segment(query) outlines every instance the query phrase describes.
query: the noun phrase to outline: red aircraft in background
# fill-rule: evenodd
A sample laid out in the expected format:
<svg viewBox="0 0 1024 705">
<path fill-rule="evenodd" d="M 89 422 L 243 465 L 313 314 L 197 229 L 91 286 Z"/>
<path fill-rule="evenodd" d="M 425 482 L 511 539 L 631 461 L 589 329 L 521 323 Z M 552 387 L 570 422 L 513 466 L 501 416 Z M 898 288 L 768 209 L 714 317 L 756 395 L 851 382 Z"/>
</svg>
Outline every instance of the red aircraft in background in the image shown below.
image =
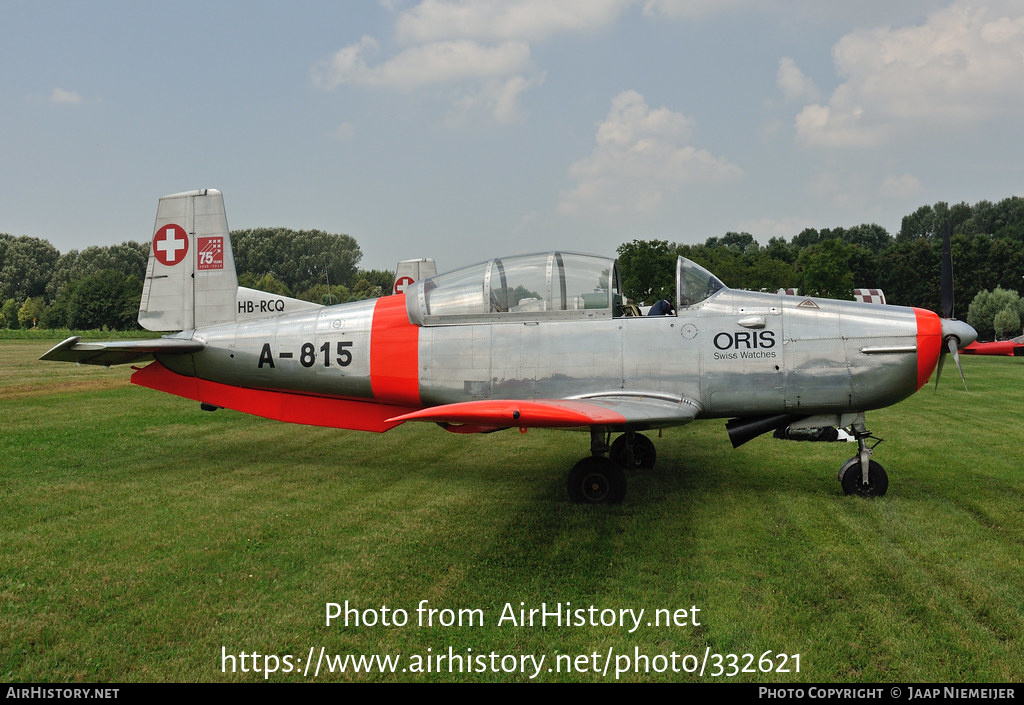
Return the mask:
<svg viewBox="0 0 1024 705">
<path fill-rule="evenodd" d="M 1024 334 L 1008 340 L 990 342 L 974 342 L 959 351 L 965 354 L 990 355 L 1015 356 L 1020 356 L 1024 357 Z"/>
</svg>

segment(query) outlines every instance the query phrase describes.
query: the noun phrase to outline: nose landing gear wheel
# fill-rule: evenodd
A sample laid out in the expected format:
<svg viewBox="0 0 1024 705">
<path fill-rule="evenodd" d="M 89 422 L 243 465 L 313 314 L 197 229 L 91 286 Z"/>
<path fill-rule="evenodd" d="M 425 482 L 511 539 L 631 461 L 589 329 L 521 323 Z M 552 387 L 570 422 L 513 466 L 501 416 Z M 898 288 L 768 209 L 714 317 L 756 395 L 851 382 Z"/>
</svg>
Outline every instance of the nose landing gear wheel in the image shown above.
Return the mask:
<svg viewBox="0 0 1024 705">
<path fill-rule="evenodd" d="M 839 480 L 845 494 L 851 495 L 855 494 L 864 497 L 879 497 L 885 495 L 888 487 L 888 479 L 887 474 L 882 466 L 873 460 L 869 460 L 868 484 L 863 483 L 863 475 L 859 456 L 854 456 L 844 463 L 839 472 Z"/>
<path fill-rule="evenodd" d="M 567 488 L 570 499 L 575 503 L 606 504 L 621 503 L 626 493 L 626 480 L 622 469 L 608 458 L 600 456 L 591 456 L 579 461 L 569 473 Z"/>
</svg>

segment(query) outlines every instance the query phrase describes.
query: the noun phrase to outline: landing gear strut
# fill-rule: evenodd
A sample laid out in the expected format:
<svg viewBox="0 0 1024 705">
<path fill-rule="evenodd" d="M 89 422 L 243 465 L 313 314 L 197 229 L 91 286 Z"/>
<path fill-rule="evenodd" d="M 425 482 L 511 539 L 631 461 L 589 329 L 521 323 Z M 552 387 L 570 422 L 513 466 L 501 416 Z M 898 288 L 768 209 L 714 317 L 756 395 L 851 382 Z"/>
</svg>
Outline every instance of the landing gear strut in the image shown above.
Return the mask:
<svg viewBox="0 0 1024 705">
<path fill-rule="evenodd" d="M 845 462 L 839 470 L 838 477 L 845 494 L 850 495 L 854 494 L 864 497 L 879 497 L 885 495 L 888 487 L 888 479 L 887 474 L 882 466 L 871 458 L 872 451 L 882 440 L 877 438 L 876 443 L 868 448 L 867 439 L 873 438 L 861 423 L 853 426 L 854 435 L 857 441 L 859 450 L 858 454 Z"/>
<path fill-rule="evenodd" d="M 580 460 L 569 473 L 567 487 L 570 500 L 577 503 L 604 504 L 620 503 L 625 497 L 627 485 L 623 469 L 647 469 L 654 466 L 656 455 L 654 444 L 643 435 L 628 431 L 617 438 L 609 448 L 608 441 L 609 433 L 604 427 L 591 427 L 591 456 Z"/>
</svg>

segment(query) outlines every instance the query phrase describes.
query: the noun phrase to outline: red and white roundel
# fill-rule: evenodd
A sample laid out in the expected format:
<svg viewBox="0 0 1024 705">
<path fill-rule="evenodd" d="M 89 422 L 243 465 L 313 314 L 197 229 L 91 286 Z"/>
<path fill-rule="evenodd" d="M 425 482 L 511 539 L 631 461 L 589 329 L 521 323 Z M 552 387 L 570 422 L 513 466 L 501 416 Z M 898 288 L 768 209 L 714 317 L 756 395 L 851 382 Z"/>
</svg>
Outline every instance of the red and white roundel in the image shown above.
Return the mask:
<svg viewBox="0 0 1024 705">
<path fill-rule="evenodd" d="M 396 294 L 403 293 L 406 287 L 414 283 L 414 279 L 408 276 L 403 276 L 396 280 L 394 287 L 394 291 Z"/>
<path fill-rule="evenodd" d="M 153 237 L 153 251 L 155 256 L 160 263 L 167 266 L 173 266 L 184 260 L 188 251 L 189 243 L 188 235 L 182 227 L 174 224 L 169 224 L 160 228 Z"/>
</svg>

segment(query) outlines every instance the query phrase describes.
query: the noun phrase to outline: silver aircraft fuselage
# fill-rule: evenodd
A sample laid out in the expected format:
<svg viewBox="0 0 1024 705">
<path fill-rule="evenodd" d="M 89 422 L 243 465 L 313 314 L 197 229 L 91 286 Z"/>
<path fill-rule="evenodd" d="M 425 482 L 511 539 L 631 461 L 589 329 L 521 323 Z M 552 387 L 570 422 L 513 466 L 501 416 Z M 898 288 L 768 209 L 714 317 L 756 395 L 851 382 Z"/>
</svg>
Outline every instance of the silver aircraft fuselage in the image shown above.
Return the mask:
<svg viewBox="0 0 1024 705">
<path fill-rule="evenodd" d="M 194 331 L 190 336 L 205 346 L 190 356 L 157 354 L 158 361 L 175 373 L 232 386 L 358 400 L 415 408 L 487 399 L 552 399 L 581 398 L 614 393 L 694 400 L 700 406 L 698 418 L 749 416 L 783 413 L 807 415 L 858 412 L 887 406 L 906 398 L 928 380 L 941 348 L 941 326 L 935 313 L 909 308 L 724 289 L 675 316 L 618 317 L 578 320 L 520 320 L 419 325 L 408 322 L 403 295 L 288 314 L 258 322 L 223 324 Z M 343 425 L 330 418 L 323 425 Z"/>
</svg>

